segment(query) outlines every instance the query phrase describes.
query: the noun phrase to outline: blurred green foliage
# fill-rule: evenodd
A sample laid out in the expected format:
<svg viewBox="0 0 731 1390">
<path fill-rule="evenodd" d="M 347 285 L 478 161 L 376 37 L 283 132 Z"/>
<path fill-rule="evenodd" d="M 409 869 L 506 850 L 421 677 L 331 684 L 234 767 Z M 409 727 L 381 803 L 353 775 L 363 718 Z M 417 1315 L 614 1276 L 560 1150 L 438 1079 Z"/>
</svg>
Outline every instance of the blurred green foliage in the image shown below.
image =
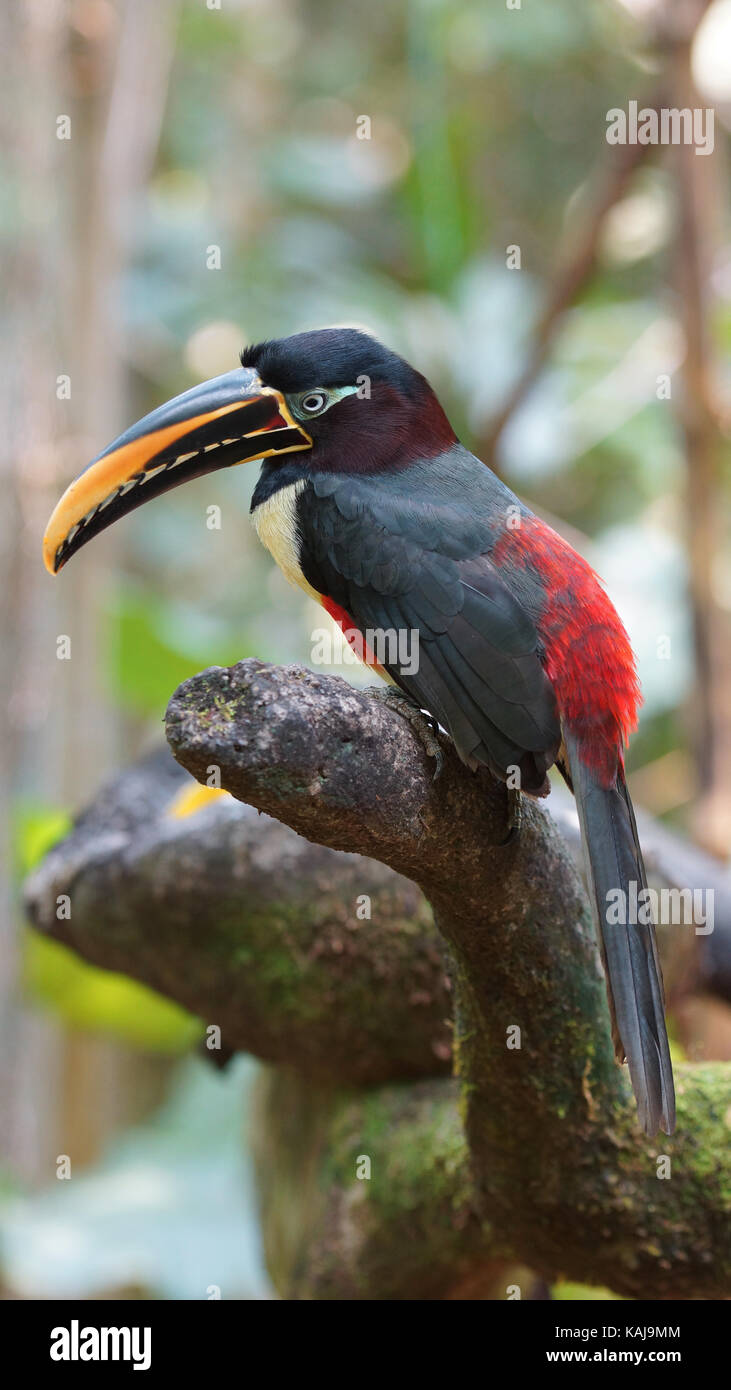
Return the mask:
<svg viewBox="0 0 731 1390">
<path fill-rule="evenodd" d="M 29 929 L 23 933 L 23 986 L 33 1000 L 52 1009 L 55 1015 L 74 1028 L 112 1035 L 133 1046 L 173 1054 L 189 1051 L 203 1035 L 203 1024 L 179 1006 L 123 975 L 96 968 L 63 946 Z M 70 828 L 71 818 L 62 809 L 28 805 L 20 808 L 16 816 L 16 859 L 21 875 L 28 873 Z"/>
<path fill-rule="evenodd" d="M 179 1006 L 123 975 L 95 968 L 68 949 L 29 931 L 26 938 L 24 964 L 24 985 L 35 1001 L 52 1008 L 55 1015 L 72 1028 L 111 1035 L 130 1045 L 152 1051 L 173 1054 L 188 1052 L 203 1035 L 203 1024 Z"/>
<path fill-rule="evenodd" d="M 569 1282 L 564 1282 L 552 1286 L 552 1298 L 556 1301 L 628 1301 L 606 1289 Z"/>
<path fill-rule="evenodd" d="M 127 586 L 119 589 L 113 604 L 108 631 L 107 674 L 113 694 L 131 711 L 144 716 L 159 718 L 173 690 L 182 682 L 210 664 L 231 664 L 249 654 L 245 647 L 232 645 L 230 633 L 202 623 L 199 615 L 183 613 L 173 600 Z"/>
<path fill-rule="evenodd" d="M 16 808 L 14 856 L 18 875 L 22 880 L 45 855 L 70 829 L 72 821 L 68 812 L 60 808 L 44 806 L 33 803 L 22 803 Z"/>
</svg>

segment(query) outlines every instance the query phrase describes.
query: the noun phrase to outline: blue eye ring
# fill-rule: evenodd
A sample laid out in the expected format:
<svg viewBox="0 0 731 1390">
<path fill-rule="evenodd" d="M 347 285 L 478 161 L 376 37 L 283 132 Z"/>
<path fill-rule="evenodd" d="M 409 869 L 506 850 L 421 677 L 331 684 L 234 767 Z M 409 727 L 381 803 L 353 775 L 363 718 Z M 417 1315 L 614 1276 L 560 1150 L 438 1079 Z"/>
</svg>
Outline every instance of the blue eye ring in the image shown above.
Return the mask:
<svg viewBox="0 0 731 1390">
<path fill-rule="evenodd" d="M 313 416 L 321 413 L 326 409 L 329 402 L 329 397 L 327 392 L 318 388 L 303 394 L 298 401 L 299 408 L 306 416 Z"/>
</svg>

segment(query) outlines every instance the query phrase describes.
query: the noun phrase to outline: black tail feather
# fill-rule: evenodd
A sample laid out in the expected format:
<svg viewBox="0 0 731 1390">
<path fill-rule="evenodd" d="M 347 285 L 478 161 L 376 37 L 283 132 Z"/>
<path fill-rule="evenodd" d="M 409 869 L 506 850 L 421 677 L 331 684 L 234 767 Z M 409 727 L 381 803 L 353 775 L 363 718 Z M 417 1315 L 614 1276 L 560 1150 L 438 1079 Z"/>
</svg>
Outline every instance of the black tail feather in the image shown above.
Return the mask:
<svg viewBox="0 0 731 1390">
<path fill-rule="evenodd" d="M 631 801 L 621 769 L 613 786 L 605 788 L 581 759 L 575 741 L 567 735 L 565 741 L 580 821 L 584 849 L 606 974 L 615 1050 L 619 1061 L 627 1060 L 641 1125 L 648 1136 L 654 1136 L 660 1127 L 669 1135 L 675 1128 L 675 1097 L 664 1012 L 664 992 L 653 924 L 613 921 L 612 906 L 620 889 L 626 905 L 630 900 L 630 884 L 635 883 L 638 895 L 647 882 Z"/>
</svg>

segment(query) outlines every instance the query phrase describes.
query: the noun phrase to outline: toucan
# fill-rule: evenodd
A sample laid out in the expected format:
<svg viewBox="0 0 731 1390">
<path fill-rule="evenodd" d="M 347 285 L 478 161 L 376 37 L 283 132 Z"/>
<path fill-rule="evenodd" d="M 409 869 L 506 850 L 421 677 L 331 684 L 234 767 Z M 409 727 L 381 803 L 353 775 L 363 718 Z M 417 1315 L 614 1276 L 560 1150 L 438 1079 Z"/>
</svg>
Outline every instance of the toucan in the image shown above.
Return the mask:
<svg viewBox="0 0 731 1390">
<path fill-rule="evenodd" d="M 383 644 L 378 663 L 402 695 L 450 734 L 460 758 L 473 769 L 482 765 L 513 788 L 539 798 L 549 793 L 548 771 L 555 763 L 575 795 L 605 974 L 617 1060 L 627 1061 L 641 1125 L 648 1137 L 675 1129 L 674 1087 L 664 1015 L 663 987 L 653 922 L 627 909 L 648 885 L 624 769 L 624 746 L 636 725 L 640 694 L 633 652 L 618 615 L 591 565 L 458 440 L 437 397 L 422 374 L 366 332 L 338 328 L 305 332 L 245 348 L 238 368 L 179 394 L 120 435 L 72 482 L 51 515 L 44 541 L 45 566 L 54 574 L 87 542 L 124 514 L 192 478 L 255 458 L 263 461 L 250 506 L 254 527 L 288 579 L 317 599 L 340 626 L 373 644 L 373 634 L 407 633 L 418 639 L 418 661 L 410 644 Z"/>
</svg>

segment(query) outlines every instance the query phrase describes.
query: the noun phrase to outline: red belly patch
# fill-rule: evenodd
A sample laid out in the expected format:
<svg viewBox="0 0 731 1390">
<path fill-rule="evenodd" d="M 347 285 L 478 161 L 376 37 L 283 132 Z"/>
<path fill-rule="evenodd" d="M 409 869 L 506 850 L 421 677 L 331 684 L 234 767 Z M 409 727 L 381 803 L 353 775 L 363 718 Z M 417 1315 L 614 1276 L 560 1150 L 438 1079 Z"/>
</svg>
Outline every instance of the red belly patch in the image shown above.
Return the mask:
<svg viewBox="0 0 731 1390">
<path fill-rule="evenodd" d="M 372 650 L 367 643 L 357 624 L 344 608 L 325 596 L 321 596 L 321 604 L 341 630 L 352 651 L 362 662 L 388 680 L 388 674 L 380 664 Z"/>
</svg>

